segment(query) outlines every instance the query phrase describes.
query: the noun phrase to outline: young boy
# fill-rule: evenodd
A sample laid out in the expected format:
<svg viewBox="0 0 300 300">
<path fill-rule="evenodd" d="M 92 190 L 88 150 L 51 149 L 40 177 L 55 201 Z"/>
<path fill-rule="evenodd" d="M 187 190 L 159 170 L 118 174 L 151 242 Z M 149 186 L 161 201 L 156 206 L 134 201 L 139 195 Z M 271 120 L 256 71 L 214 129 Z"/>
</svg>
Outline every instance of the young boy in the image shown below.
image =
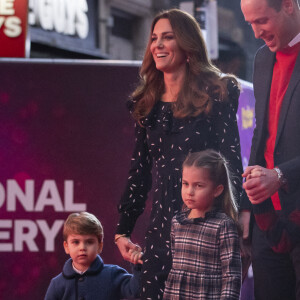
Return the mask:
<svg viewBox="0 0 300 300">
<path fill-rule="evenodd" d="M 127 271 L 116 265 L 110 265 L 104 264 L 100 256 L 103 246 L 103 228 L 99 220 L 92 214 L 85 212 L 70 214 L 64 224 L 63 233 L 65 252 L 71 256 L 66 262 L 61 273 L 52 279 L 45 296 L 45 300 L 52 300 L 56 299 L 65 300 L 74 299 L 113 300 L 126 298 L 130 299 L 138 297 L 139 291 L 140 265 L 134 265 L 134 275 L 129 274 Z M 133 255 L 140 258 L 142 254 L 140 252 Z"/>
</svg>

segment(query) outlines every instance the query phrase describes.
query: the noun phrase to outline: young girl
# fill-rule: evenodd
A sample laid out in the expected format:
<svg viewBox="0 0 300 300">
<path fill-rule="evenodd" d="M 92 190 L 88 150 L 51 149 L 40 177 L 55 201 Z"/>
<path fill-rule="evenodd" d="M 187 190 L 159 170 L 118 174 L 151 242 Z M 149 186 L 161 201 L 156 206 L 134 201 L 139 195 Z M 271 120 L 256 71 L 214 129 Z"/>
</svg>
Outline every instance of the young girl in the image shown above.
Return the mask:
<svg viewBox="0 0 300 300">
<path fill-rule="evenodd" d="M 241 263 L 238 232 L 237 227 L 237 207 L 233 197 L 226 162 L 220 154 L 212 150 L 192 153 L 188 155 L 183 164 L 181 193 L 185 208 L 172 219 L 171 238 L 171 247 L 173 260 L 172 267 L 166 283 L 163 299 L 218 299 L 239 299 L 241 283 Z"/>
</svg>

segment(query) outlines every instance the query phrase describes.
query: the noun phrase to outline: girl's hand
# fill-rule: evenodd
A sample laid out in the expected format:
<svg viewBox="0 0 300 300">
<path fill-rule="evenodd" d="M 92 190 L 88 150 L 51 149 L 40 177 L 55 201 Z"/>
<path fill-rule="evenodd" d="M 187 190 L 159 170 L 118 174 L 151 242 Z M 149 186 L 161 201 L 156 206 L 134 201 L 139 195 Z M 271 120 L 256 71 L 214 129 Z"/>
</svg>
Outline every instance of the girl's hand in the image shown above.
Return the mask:
<svg viewBox="0 0 300 300">
<path fill-rule="evenodd" d="M 243 210 L 245 211 L 241 211 L 239 215 L 239 221 L 238 221 L 242 231 L 242 237 L 244 241 L 245 241 L 249 240 L 250 236 L 250 224 L 251 212 L 249 211 Z"/>
<path fill-rule="evenodd" d="M 125 260 L 130 262 L 132 263 L 136 263 L 135 260 L 132 261 L 132 252 L 135 251 L 135 252 L 138 251 L 141 253 L 141 247 L 131 242 L 130 238 L 125 236 L 117 239 L 116 244 L 118 247 L 121 254 Z M 139 263 L 142 263 L 140 259 L 142 255 L 141 254 L 138 258 Z M 134 258 L 137 256 L 138 255 L 134 255 Z"/>
</svg>

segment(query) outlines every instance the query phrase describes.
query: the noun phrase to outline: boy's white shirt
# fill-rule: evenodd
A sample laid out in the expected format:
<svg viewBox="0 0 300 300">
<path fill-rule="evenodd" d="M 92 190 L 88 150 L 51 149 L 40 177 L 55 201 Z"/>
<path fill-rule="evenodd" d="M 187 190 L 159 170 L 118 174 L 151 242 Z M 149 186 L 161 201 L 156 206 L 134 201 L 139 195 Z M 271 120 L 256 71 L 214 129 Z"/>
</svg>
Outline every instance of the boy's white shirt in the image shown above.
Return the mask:
<svg viewBox="0 0 300 300">
<path fill-rule="evenodd" d="M 88 270 L 82 271 L 81 271 L 77 269 L 76 268 L 73 263 L 72 261 L 72 266 L 75 272 L 81 275 L 83 274 Z"/>
</svg>

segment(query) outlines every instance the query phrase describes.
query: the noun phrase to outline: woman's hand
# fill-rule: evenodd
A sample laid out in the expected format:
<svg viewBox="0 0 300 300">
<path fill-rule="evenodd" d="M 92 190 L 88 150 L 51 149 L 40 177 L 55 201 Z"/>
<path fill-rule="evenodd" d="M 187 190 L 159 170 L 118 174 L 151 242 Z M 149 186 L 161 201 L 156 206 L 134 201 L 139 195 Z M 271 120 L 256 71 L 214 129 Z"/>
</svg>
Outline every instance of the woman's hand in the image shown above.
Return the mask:
<svg viewBox="0 0 300 300">
<path fill-rule="evenodd" d="M 118 247 L 121 254 L 125 260 L 130 262 L 134 264 L 140 263 L 142 264 L 143 263 L 141 259 L 143 254 L 142 251 L 141 247 L 139 245 L 132 243 L 129 237 L 121 236 L 123 237 L 119 237 L 116 242 L 115 242 Z"/>
<path fill-rule="evenodd" d="M 143 252 L 142 252 L 140 247 L 137 245 L 135 246 L 136 250 L 134 250 L 130 249 L 129 252 L 131 255 L 131 262 L 134 264 L 143 264 L 143 262 L 141 258 L 142 258 L 143 254 Z"/>
</svg>

